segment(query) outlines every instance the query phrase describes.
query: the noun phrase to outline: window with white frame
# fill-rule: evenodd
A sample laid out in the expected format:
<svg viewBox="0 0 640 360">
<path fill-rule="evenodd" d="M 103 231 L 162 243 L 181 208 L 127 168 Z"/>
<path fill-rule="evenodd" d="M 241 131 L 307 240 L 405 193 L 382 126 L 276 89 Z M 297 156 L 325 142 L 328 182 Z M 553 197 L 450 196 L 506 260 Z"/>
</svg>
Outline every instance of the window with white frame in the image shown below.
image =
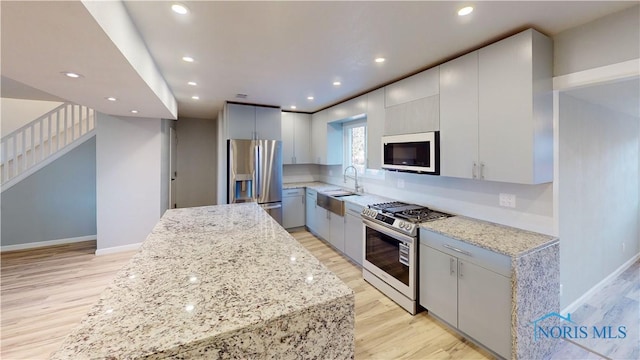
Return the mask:
<svg viewBox="0 0 640 360">
<path fill-rule="evenodd" d="M 366 168 L 367 160 L 366 156 L 367 152 L 367 125 L 366 120 L 349 121 L 343 124 L 344 142 L 344 152 L 345 156 L 344 163 L 344 167 L 353 166 L 357 169 L 360 174 L 364 173 Z"/>
</svg>

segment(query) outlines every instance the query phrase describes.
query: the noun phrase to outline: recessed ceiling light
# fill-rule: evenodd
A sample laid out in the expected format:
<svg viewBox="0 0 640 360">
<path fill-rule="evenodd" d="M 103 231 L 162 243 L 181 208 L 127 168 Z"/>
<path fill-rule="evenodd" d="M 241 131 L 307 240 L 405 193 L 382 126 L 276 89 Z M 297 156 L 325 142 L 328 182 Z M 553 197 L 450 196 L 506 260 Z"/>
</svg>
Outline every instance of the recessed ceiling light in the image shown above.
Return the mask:
<svg viewBox="0 0 640 360">
<path fill-rule="evenodd" d="M 474 10 L 473 7 L 469 6 L 465 7 L 464 7 L 459 10 L 458 13 L 459 16 L 465 16 L 469 14 Z"/>
<path fill-rule="evenodd" d="M 113 97 L 108 97 L 106 98 L 108 101 L 112 101 L 113 102 L 117 100 L 117 98 Z"/>
<path fill-rule="evenodd" d="M 184 5 L 179 3 L 176 3 L 171 6 L 172 11 L 173 11 L 178 14 L 184 15 L 188 13 L 189 12 L 188 8 Z"/>
<path fill-rule="evenodd" d="M 131 110 L 131 113 L 136 114 L 138 113 L 138 110 Z"/>
<path fill-rule="evenodd" d="M 83 76 L 77 73 L 71 72 L 63 72 L 60 74 L 62 74 L 70 78 L 79 78 Z"/>
<path fill-rule="evenodd" d="M 189 81 L 188 84 L 188 85 L 193 86 L 197 86 L 197 83 L 193 81 Z"/>
<path fill-rule="evenodd" d="M 195 95 L 191 97 L 193 100 L 199 100 L 200 99 L 199 96 Z"/>
<path fill-rule="evenodd" d="M 194 58 L 189 56 L 183 56 L 182 59 L 183 61 L 188 62 L 194 62 Z"/>
<path fill-rule="evenodd" d="M 381 57 L 377 58 L 375 60 L 376 63 L 381 63 L 385 62 L 386 59 Z"/>
<path fill-rule="evenodd" d="M 291 109 L 295 109 L 298 108 L 294 105 L 290 106 Z"/>
<path fill-rule="evenodd" d="M 341 82 L 339 81 L 334 81 L 333 84 L 335 86 L 340 86 L 341 84 Z"/>
<path fill-rule="evenodd" d="M 307 100 L 314 100 L 314 97 L 313 96 L 309 96 L 308 95 Z"/>
</svg>

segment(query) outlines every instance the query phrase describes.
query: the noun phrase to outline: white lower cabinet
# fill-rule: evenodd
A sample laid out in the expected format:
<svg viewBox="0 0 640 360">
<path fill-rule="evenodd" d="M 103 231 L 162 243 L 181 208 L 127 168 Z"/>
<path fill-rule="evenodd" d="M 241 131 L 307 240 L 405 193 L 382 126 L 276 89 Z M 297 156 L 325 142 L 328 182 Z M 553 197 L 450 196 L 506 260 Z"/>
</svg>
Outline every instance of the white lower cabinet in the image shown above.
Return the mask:
<svg viewBox="0 0 640 360">
<path fill-rule="evenodd" d="M 328 212 L 330 221 L 329 222 L 329 236 L 328 241 L 338 250 L 343 253 L 345 248 L 345 235 L 344 231 L 345 227 L 345 216 L 340 216 L 334 213 Z"/>
<path fill-rule="evenodd" d="M 419 303 L 431 313 L 502 357 L 511 358 L 511 297 L 510 258 L 433 232 L 421 228 L 420 233 L 419 264 Z"/>
<path fill-rule="evenodd" d="M 283 227 L 286 229 L 305 226 L 305 197 L 306 197 L 304 189 L 283 189 L 282 194 L 283 216 Z"/>
<path fill-rule="evenodd" d="M 324 240 L 328 241 L 330 234 L 330 212 L 327 210 L 317 205 L 316 210 L 315 222 L 316 230 L 316 234 L 320 236 Z"/>
<path fill-rule="evenodd" d="M 315 190 L 307 188 L 306 191 L 306 198 L 305 224 L 308 229 L 313 233 L 317 233 L 316 218 L 316 212 L 318 209 L 316 202 L 317 197 L 317 193 Z M 324 209 L 319 208 L 323 211 Z"/>
<path fill-rule="evenodd" d="M 352 204 L 346 201 L 345 206 L 346 211 L 345 214 L 344 241 L 344 252 L 347 256 L 360 265 L 362 265 L 363 257 L 364 235 L 364 231 L 361 214 L 363 207 L 358 205 Z"/>
</svg>

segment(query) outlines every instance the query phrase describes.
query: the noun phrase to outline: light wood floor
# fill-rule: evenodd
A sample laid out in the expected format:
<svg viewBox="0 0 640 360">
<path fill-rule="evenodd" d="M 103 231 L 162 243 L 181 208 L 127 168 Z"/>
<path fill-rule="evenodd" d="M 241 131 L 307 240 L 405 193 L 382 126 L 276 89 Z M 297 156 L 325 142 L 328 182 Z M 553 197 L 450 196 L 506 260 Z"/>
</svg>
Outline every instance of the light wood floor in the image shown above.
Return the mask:
<svg viewBox="0 0 640 360">
<path fill-rule="evenodd" d="M 121 267 L 129 261 L 135 251 L 95 257 L 95 241 L 6 253 L 1 254 L 1 356 L 2 360 L 25 359 L 45 359 L 60 345 L 64 338 L 81 320 Z M 356 359 L 481 359 L 492 358 L 489 354 L 450 331 L 423 312 L 415 316 L 410 315 L 362 279 L 361 269 L 336 252 L 329 246 L 306 231 L 298 231 L 291 234 L 356 292 Z M 638 337 L 640 285 L 640 262 L 635 265 L 590 299 L 583 307 L 572 314 L 572 318 L 588 323 L 607 320 L 607 324 L 623 322 L 631 327 L 628 342 L 613 347 L 601 341 L 593 344 L 564 343 L 552 359 L 566 359 L 637 358 L 640 341 Z"/>
<path fill-rule="evenodd" d="M 42 249 L 4 253 L 1 257 L 1 316 L 1 356 L 2 360 L 25 359 L 46 359 L 52 351 L 56 350 L 66 336 L 79 322 L 109 283 L 118 270 L 129 261 L 134 252 L 95 256 L 95 242 L 86 242 Z M 482 359 L 491 358 L 488 354 L 437 323 L 423 312 L 415 316 L 410 315 L 362 279 L 361 269 L 337 253 L 327 245 L 306 231 L 299 231 L 291 234 L 353 289 L 356 294 L 356 359 Z"/>
</svg>

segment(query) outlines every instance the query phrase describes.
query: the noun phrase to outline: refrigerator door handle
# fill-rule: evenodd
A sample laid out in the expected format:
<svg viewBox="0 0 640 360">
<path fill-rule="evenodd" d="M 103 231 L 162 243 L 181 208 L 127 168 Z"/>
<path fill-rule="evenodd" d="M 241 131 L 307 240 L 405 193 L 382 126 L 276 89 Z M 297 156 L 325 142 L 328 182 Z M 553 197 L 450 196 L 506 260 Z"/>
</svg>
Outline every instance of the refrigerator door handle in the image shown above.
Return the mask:
<svg viewBox="0 0 640 360">
<path fill-rule="evenodd" d="M 281 208 L 282 206 L 282 204 L 274 204 L 272 205 L 267 205 L 269 206 L 262 205 L 263 209 L 267 210 Z"/>
<path fill-rule="evenodd" d="M 259 201 L 261 194 L 260 193 L 262 185 L 261 184 L 261 152 L 260 145 L 256 145 L 255 150 L 256 172 L 256 190 L 255 194 L 256 198 L 256 201 Z"/>
</svg>

